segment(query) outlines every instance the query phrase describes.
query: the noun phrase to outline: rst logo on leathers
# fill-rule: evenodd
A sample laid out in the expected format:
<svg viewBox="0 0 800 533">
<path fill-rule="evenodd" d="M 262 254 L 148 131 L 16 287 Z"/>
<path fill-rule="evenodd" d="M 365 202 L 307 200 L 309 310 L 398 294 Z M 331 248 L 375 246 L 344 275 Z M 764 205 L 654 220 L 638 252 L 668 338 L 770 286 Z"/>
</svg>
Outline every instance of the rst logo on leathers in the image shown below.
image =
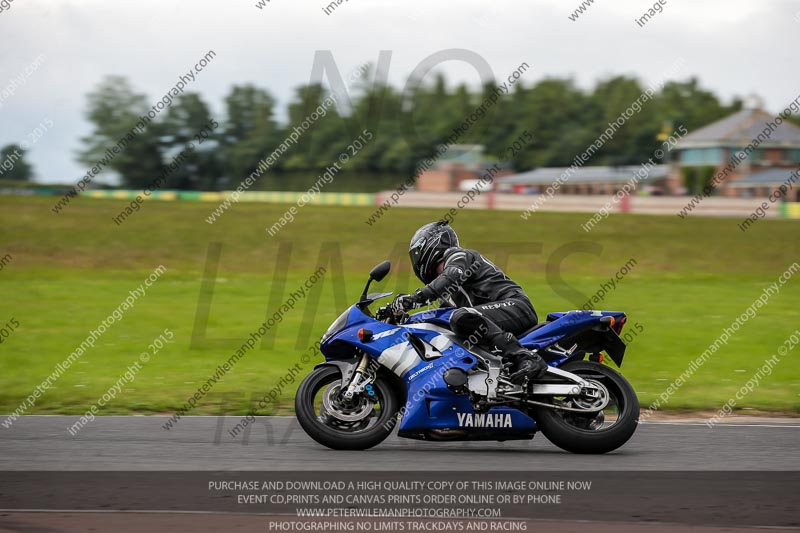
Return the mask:
<svg viewBox="0 0 800 533">
<path fill-rule="evenodd" d="M 511 414 L 507 413 L 506 414 L 500 413 L 495 414 L 489 413 L 482 414 L 462 413 L 457 413 L 459 427 L 497 428 L 511 428 L 513 427 Z"/>
</svg>

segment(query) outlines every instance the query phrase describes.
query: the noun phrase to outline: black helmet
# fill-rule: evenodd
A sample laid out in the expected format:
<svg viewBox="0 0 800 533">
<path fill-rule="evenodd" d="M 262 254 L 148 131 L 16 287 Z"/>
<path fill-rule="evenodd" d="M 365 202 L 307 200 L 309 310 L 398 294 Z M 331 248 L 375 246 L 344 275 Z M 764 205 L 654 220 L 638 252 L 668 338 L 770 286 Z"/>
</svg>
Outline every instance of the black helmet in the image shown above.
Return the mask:
<svg viewBox="0 0 800 533">
<path fill-rule="evenodd" d="M 427 284 L 434 280 L 437 275 L 435 271 L 438 264 L 443 260 L 444 252 L 449 248 L 459 246 L 458 238 L 455 232 L 449 225 L 447 221 L 439 221 L 424 225 L 415 233 L 410 242 L 409 253 L 414 272 L 419 279 Z"/>
</svg>

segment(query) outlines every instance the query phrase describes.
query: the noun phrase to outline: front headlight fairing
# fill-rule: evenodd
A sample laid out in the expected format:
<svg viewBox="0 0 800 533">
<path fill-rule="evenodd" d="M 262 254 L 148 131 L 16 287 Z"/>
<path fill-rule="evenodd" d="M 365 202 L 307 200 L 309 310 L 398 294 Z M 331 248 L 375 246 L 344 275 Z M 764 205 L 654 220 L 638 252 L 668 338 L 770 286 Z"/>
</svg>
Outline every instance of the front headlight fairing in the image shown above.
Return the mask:
<svg viewBox="0 0 800 533">
<path fill-rule="evenodd" d="M 326 341 L 330 337 L 337 332 L 343 328 L 347 322 L 350 309 L 348 308 L 335 320 L 322 336 L 322 342 Z"/>
</svg>

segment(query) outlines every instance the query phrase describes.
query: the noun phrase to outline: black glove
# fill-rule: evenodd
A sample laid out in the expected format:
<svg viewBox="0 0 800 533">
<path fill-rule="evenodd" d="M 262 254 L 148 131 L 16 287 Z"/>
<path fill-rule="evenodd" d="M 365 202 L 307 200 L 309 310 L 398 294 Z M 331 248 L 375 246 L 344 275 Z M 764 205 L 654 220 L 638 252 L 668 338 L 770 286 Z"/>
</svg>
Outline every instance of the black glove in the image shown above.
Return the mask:
<svg viewBox="0 0 800 533">
<path fill-rule="evenodd" d="M 417 303 L 416 299 L 414 295 L 404 294 L 400 294 L 393 300 L 390 306 L 393 314 L 397 315 L 401 315 L 407 311 L 416 307 Z"/>
</svg>

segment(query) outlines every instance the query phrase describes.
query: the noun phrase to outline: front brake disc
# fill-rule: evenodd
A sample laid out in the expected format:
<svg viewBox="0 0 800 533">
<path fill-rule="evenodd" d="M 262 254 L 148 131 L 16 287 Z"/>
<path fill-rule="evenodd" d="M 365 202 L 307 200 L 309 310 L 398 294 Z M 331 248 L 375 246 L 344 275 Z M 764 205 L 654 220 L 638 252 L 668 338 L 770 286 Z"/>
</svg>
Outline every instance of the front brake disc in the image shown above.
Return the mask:
<svg viewBox="0 0 800 533">
<path fill-rule="evenodd" d="M 336 398 L 341 388 L 341 383 L 331 383 L 324 392 L 322 400 L 324 410 L 330 415 L 339 420 L 347 422 L 356 422 L 367 418 L 373 410 L 373 405 L 362 395 L 353 399 L 359 403 L 352 406 L 347 405 L 343 405 L 341 401 Z"/>
</svg>

